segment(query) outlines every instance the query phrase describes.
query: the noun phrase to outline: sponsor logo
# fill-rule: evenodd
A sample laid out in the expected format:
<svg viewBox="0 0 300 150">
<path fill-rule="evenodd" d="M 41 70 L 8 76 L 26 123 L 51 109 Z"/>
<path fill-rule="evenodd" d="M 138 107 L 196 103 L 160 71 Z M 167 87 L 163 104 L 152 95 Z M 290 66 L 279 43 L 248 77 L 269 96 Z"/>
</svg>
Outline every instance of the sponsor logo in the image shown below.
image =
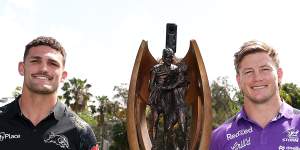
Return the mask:
<svg viewBox="0 0 300 150">
<path fill-rule="evenodd" d="M 226 134 L 227 140 L 231 140 L 243 135 L 245 135 L 253 132 L 253 130 L 252 125 L 250 128 L 246 129 L 242 129 L 236 132 L 237 133 L 230 134 Z"/>
<path fill-rule="evenodd" d="M 239 150 L 245 148 L 247 146 L 251 145 L 251 138 L 249 137 L 247 138 L 246 138 L 238 142 L 234 142 L 236 143 L 232 146 L 231 145 L 231 150 Z"/>
<path fill-rule="evenodd" d="M 284 132 L 286 135 L 286 137 L 281 140 L 284 142 L 294 142 L 298 143 L 299 139 L 298 135 L 299 131 L 298 129 L 290 129 Z"/>
<path fill-rule="evenodd" d="M 288 146 L 284 146 L 280 145 L 278 148 L 278 150 L 300 150 L 300 147 L 296 146 L 294 147 Z"/>
<path fill-rule="evenodd" d="M 4 140 L 19 139 L 21 138 L 21 135 L 19 134 L 13 134 L 2 132 L 0 132 L 0 142 L 4 141 Z"/>
<path fill-rule="evenodd" d="M 278 147 L 278 150 L 285 150 L 285 147 L 281 145 Z"/>
<path fill-rule="evenodd" d="M 46 137 L 44 140 L 45 143 L 53 143 L 57 145 L 62 148 L 66 149 L 70 149 L 68 139 L 66 136 L 53 133 L 54 132 L 50 132 Z"/>
</svg>

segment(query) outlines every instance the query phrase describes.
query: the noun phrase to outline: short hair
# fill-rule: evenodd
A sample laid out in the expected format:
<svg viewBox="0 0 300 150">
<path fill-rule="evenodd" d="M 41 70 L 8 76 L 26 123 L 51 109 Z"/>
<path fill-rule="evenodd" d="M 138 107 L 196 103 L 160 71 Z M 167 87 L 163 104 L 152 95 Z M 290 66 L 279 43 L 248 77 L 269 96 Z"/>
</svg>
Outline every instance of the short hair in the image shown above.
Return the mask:
<svg viewBox="0 0 300 150">
<path fill-rule="evenodd" d="M 246 55 L 260 52 L 264 52 L 268 54 L 272 59 L 275 64 L 276 68 L 279 68 L 279 59 L 277 51 L 270 46 L 263 42 L 255 40 L 250 41 L 246 42 L 241 46 L 241 47 L 239 51 L 234 54 L 234 63 L 237 75 L 239 72 L 239 67 L 241 62 Z"/>
<path fill-rule="evenodd" d="M 25 50 L 23 58 L 24 62 L 28 54 L 30 49 L 33 47 L 42 46 L 48 46 L 54 49 L 59 52 L 60 52 L 63 57 L 63 65 L 65 65 L 66 59 L 66 54 L 65 50 L 57 40 L 52 37 L 40 36 L 38 37 L 37 38 L 33 40 L 25 46 Z"/>
</svg>

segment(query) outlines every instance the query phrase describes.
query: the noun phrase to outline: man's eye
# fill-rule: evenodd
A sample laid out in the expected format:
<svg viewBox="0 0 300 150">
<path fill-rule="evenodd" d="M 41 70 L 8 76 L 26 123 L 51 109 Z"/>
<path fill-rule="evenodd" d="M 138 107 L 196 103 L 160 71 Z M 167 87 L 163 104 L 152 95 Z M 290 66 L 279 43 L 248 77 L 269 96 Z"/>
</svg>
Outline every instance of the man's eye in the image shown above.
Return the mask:
<svg viewBox="0 0 300 150">
<path fill-rule="evenodd" d="M 269 68 L 264 68 L 261 70 L 266 71 L 272 70 Z"/>
<path fill-rule="evenodd" d="M 29 62 L 34 63 L 38 62 L 38 60 L 32 60 Z"/>
<path fill-rule="evenodd" d="M 249 74 L 253 72 L 254 71 L 245 71 L 244 74 Z"/>
<path fill-rule="evenodd" d="M 53 62 L 49 63 L 53 66 L 60 66 L 56 63 Z"/>
</svg>

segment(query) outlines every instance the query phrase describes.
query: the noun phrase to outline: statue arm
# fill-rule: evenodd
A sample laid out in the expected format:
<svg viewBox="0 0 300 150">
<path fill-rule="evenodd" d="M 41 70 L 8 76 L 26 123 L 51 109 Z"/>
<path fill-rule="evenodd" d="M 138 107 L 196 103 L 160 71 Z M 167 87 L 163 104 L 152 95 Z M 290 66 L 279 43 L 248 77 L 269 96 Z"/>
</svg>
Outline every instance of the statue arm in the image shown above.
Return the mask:
<svg viewBox="0 0 300 150">
<path fill-rule="evenodd" d="M 154 89 L 155 85 L 155 75 L 156 73 L 154 68 L 153 68 L 150 73 L 150 80 L 149 87 L 149 91 L 152 91 Z"/>
<path fill-rule="evenodd" d="M 167 86 L 161 88 L 165 90 L 170 90 L 175 88 L 179 86 L 181 84 L 185 82 L 185 79 L 184 72 L 182 72 L 178 70 L 178 74 L 176 78 L 176 82 L 173 83 Z"/>
</svg>

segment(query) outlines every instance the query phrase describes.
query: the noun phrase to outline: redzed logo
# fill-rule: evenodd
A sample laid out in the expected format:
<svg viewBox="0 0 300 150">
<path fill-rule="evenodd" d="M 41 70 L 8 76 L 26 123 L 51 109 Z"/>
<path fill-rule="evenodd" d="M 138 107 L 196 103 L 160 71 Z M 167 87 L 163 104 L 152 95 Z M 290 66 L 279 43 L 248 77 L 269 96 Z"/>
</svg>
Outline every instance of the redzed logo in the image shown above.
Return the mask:
<svg viewBox="0 0 300 150">
<path fill-rule="evenodd" d="M 98 144 L 97 144 L 90 149 L 92 150 L 99 150 Z"/>
</svg>

